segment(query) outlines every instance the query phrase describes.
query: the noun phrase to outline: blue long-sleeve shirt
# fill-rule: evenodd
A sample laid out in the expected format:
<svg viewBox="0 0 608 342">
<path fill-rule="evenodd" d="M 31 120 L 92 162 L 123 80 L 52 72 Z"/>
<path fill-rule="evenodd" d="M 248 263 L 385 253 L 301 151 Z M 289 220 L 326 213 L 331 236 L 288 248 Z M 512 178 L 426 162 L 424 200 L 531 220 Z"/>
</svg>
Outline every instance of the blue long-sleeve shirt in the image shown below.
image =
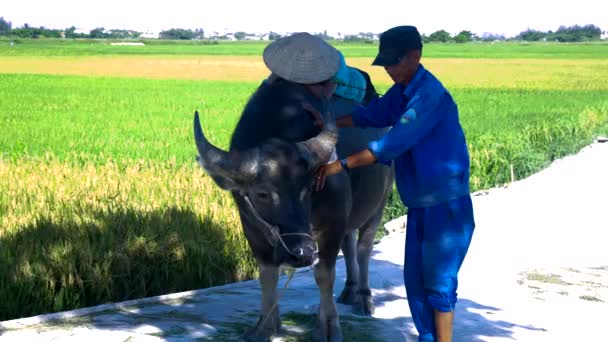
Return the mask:
<svg viewBox="0 0 608 342">
<path fill-rule="evenodd" d="M 413 78 L 407 87 L 400 84 L 393 85 L 384 96 L 353 113 L 352 118 L 355 125 L 359 127 L 393 127 L 383 137 L 368 144 L 370 150 L 381 163 L 390 164 L 394 159 L 397 187 L 402 200 L 407 207 L 428 207 L 469 194 L 469 155 L 464 134 L 459 121 L 458 108 L 450 94 L 433 74 L 420 65 Z"/>
</svg>

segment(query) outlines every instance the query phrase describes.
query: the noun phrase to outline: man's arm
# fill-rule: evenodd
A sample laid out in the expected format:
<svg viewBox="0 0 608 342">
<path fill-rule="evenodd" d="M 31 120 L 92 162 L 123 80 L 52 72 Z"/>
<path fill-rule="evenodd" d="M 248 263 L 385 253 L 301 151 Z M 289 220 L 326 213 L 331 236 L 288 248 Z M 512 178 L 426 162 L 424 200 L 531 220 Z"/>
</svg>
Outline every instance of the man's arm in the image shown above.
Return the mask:
<svg viewBox="0 0 608 342">
<path fill-rule="evenodd" d="M 348 168 L 353 168 L 365 166 L 374 164 L 376 162 L 376 158 L 370 150 L 366 148 L 358 153 L 351 155 L 346 158 L 346 164 Z"/>
<path fill-rule="evenodd" d="M 385 95 L 370 102 L 366 107 L 358 108 L 352 113 L 351 118 L 354 126 L 364 128 L 369 127 L 382 128 L 392 126 L 401 109 L 407 104 L 407 99 L 403 94 L 403 90 L 401 86 L 396 84 L 389 89 Z"/>
<path fill-rule="evenodd" d="M 378 140 L 370 142 L 367 149 L 361 151 L 346 158 L 346 165 L 349 169 L 373 164 L 378 161 L 384 163 L 392 160 L 409 149 L 432 130 L 443 116 L 446 108 L 442 108 L 441 103 L 442 96 L 437 96 L 433 97 L 427 96 L 423 98 L 419 96 L 412 99 L 412 105 L 400 118 L 390 131 L 383 136 Z M 342 164 L 340 160 L 322 166 L 317 173 L 315 188 L 319 192 L 324 186 L 326 177 L 336 174 L 343 170 Z"/>
<path fill-rule="evenodd" d="M 336 120 L 337 127 L 350 127 L 354 126 L 363 128 L 368 127 L 373 127 L 382 128 L 394 125 L 395 114 L 403 108 L 407 99 L 402 95 L 402 90 L 398 85 L 394 85 L 384 96 L 369 103 L 367 107 L 361 106 L 351 113 Z M 309 103 L 303 101 L 302 107 L 312 115 L 316 126 L 323 128 L 322 114 Z"/>
<path fill-rule="evenodd" d="M 354 125 L 354 123 L 352 119 L 352 115 L 348 115 L 337 119 L 336 122 L 336 124 L 338 128 L 347 127 L 353 127 Z"/>
<path fill-rule="evenodd" d="M 372 152 L 379 162 L 387 162 L 392 160 L 404 153 L 417 143 L 430 132 L 450 109 L 446 107 L 445 96 L 438 95 L 433 96 L 427 95 L 417 96 L 412 100 L 412 104 L 404 114 L 402 114 L 390 131 L 379 139 L 368 144 L 368 148 Z"/>
</svg>

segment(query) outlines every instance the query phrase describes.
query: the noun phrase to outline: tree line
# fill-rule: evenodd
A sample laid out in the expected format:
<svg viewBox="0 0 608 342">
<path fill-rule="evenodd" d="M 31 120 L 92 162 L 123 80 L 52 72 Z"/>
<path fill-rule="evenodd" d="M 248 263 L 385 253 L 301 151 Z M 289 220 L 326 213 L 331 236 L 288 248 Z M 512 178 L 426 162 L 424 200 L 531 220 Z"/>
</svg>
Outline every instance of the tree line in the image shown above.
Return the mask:
<svg viewBox="0 0 608 342">
<path fill-rule="evenodd" d="M 464 43 L 474 41 L 501 41 L 505 40 L 536 41 L 579 42 L 600 40 L 603 32 L 600 28 L 594 25 L 575 26 L 560 26 L 555 32 L 551 31 L 546 32 L 530 29 L 520 32 L 517 36 L 508 38 L 502 35 L 486 33 L 479 35 L 465 29 L 454 36 L 445 30 L 439 30 L 427 35 L 423 34 L 422 38 L 425 43 L 436 42 L 446 42 Z M 26 24 L 18 28 L 13 28 L 10 22 L 0 16 L 0 36 L 9 36 L 21 38 L 38 38 L 42 37 L 57 38 L 120 39 L 136 39 L 142 37 L 142 32 L 131 30 L 116 29 L 106 30 L 102 27 L 93 29 L 87 33 L 77 32 L 77 28 L 72 26 L 64 30 L 41 27 L 33 27 Z M 204 39 L 206 34 L 203 29 L 190 29 L 173 28 L 159 33 L 159 39 L 183 40 Z M 377 35 L 370 32 L 362 32 L 358 34 L 338 35 L 337 39 L 349 42 L 371 42 L 377 39 Z M 216 34 L 206 38 L 223 39 L 234 39 L 239 40 L 250 39 L 256 35 L 240 31 L 233 34 L 220 36 Z M 271 31 L 266 35 L 266 39 L 273 40 L 280 38 L 280 34 Z M 330 36 L 325 32 L 316 34 L 325 39 L 331 40 L 337 38 Z"/>
<path fill-rule="evenodd" d="M 114 29 L 107 30 L 102 27 L 92 29 L 88 33 L 78 32 L 76 27 L 72 26 L 64 30 L 58 29 L 51 29 L 43 27 L 33 27 L 26 23 L 22 27 L 16 28 L 12 28 L 12 23 L 0 16 L 0 36 L 8 36 L 20 38 L 39 38 L 43 37 L 52 38 L 76 38 L 99 39 L 132 39 L 141 38 L 143 33 L 134 30 Z M 204 38 L 204 33 L 203 29 L 192 30 L 175 28 L 160 32 L 160 38 L 164 39 L 187 40 Z"/>
<path fill-rule="evenodd" d="M 3 17 L 0 17 L 0 36 L 8 36 L 20 38 L 39 38 L 43 37 L 52 38 L 79 38 L 102 39 L 114 39 L 137 38 L 141 37 L 141 33 L 136 31 L 130 30 L 114 29 L 106 31 L 103 27 L 90 30 L 89 33 L 76 33 L 77 28 L 73 26 L 64 30 L 56 29 L 51 29 L 43 27 L 33 27 L 26 24 L 22 27 L 13 29 L 11 23 L 6 21 Z"/>
<path fill-rule="evenodd" d="M 560 26 L 558 30 L 554 32 L 553 31 L 543 32 L 529 29 L 520 33 L 517 37 L 521 40 L 532 41 L 545 41 L 572 42 L 579 42 L 599 40 L 603 32 L 600 28 L 593 25 L 588 25 L 582 26 L 577 25 L 569 27 Z"/>
<path fill-rule="evenodd" d="M 583 26 L 575 25 L 570 27 L 560 26 L 556 32 L 550 31 L 546 32 L 529 29 L 521 32 L 516 37 L 506 38 L 505 36 L 492 34 L 484 34 L 479 36 L 469 31 L 462 31 L 456 35 L 452 36 L 449 32 L 442 30 L 437 31 L 427 36 L 422 34 L 423 42 L 451 42 L 462 43 L 472 41 L 494 41 L 498 40 L 539 41 L 574 42 L 596 41 L 600 40 L 603 32 L 600 28 L 594 25 L 587 25 Z"/>
</svg>

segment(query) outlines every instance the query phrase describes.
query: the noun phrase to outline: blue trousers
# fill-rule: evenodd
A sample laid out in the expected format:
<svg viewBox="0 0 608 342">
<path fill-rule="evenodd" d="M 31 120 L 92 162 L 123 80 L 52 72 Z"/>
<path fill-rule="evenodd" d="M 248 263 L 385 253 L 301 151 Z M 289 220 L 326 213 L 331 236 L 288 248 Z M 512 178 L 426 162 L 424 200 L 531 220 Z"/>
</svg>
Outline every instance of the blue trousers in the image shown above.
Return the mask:
<svg viewBox="0 0 608 342">
<path fill-rule="evenodd" d="M 471 197 L 466 196 L 426 208 L 414 208 L 408 209 L 406 236 L 404 271 L 404 278 L 407 297 L 413 320 L 419 335 L 419 341 L 435 341 L 436 337 L 434 317 L 434 310 L 445 312 L 453 311 L 457 300 L 458 273 L 469 247 L 475 225 Z"/>
</svg>

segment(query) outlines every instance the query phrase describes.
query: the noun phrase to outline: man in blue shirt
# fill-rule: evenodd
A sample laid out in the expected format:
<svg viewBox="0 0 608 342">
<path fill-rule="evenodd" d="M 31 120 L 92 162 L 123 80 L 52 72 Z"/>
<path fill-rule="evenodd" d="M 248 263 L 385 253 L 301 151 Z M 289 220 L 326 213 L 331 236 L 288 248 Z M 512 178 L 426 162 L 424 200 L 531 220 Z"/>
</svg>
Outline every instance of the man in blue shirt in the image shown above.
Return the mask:
<svg viewBox="0 0 608 342">
<path fill-rule="evenodd" d="M 404 270 L 404 280 L 412 317 L 419 334 L 419 341 L 451 341 L 455 305 L 457 298 L 458 272 L 469 247 L 475 226 L 471 198 L 469 192 L 469 155 L 464 134 L 459 121 L 458 108 L 450 94 L 436 77 L 420 64 L 422 45 L 420 35 L 414 26 L 398 26 L 381 34 L 379 52 L 373 63 L 383 67 L 395 83 L 384 96 L 353 113 L 337 120 L 338 127 L 393 127 L 383 137 L 369 143 L 368 148 L 341 160 L 326 165 L 318 172 L 317 189 L 322 188 L 326 177 L 348 169 L 380 162 L 389 165 L 394 160 L 397 187 L 402 201 L 408 209 Z"/>
</svg>

